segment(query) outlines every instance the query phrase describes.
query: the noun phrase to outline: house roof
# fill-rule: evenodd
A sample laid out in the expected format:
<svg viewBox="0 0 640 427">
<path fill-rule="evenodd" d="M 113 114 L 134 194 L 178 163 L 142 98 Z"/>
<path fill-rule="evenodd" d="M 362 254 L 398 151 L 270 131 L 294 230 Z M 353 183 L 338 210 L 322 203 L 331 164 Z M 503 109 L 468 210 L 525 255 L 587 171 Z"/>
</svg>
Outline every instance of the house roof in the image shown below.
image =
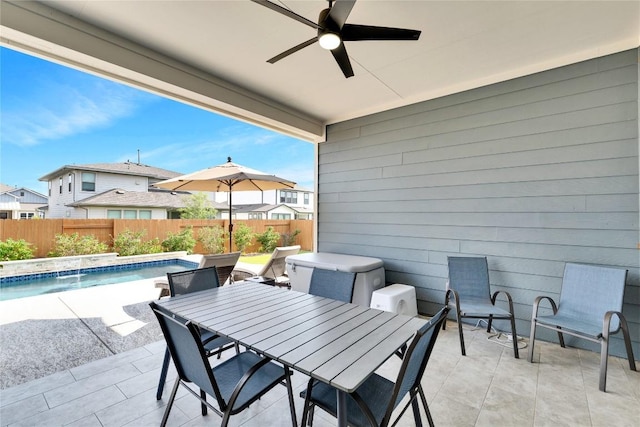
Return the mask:
<svg viewBox="0 0 640 427">
<path fill-rule="evenodd" d="M 313 213 L 313 210 L 308 208 L 293 207 L 287 204 L 244 204 L 240 205 L 234 205 L 232 210 L 236 213 L 261 212 L 269 212 L 282 206 L 284 206 L 298 213 Z"/>
<path fill-rule="evenodd" d="M 16 187 L 7 185 L 0 183 L 0 193 L 3 193 L 11 191 L 15 189 L 16 189 Z"/>
<path fill-rule="evenodd" d="M 315 29 L 250 1 L 75 1 L 63 0 L 35 1 L 3 0 L 0 22 L 3 44 L 197 106 L 315 142 L 324 141 L 324 126 L 447 95 L 638 47 L 640 38 L 640 1 L 357 1 L 346 23 L 418 29 L 422 31 L 419 41 L 347 41 L 345 45 L 356 75 L 346 80 L 330 54 L 315 43 L 271 65 L 266 60 L 318 34 Z M 314 22 L 320 11 L 328 6 L 326 0 L 271 0 Z M 376 122 L 370 124 L 372 133 L 376 132 Z"/>
<path fill-rule="evenodd" d="M 181 173 L 151 166 L 145 164 L 129 162 L 121 163 L 99 163 L 87 164 L 65 165 L 39 178 L 40 181 L 48 181 L 62 175 L 75 171 L 101 172 L 106 173 L 112 173 L 147 177 L 153 179 L 162 180 L 172 178 L 183 174 Z"/>
<path fill-rule="evenodd" d="M 46 199 L 48 197 L 38 192 L 25 187 L 16 187 L 7 185 L 0 183 L 0 194 L 10 194 L 15 197 L 20 197 L 13 194 L 12 193 L 19 191 L 23 191 L 31 193 L 35 195 Z"/>
<path fill-rule="evenodd" d="M 184 208 L 185 204 L 184 198 L 191 194 L 187 192 L 153 191 L 145 192 L 128 191 L 121 189 L 112 189 L 80 201 L 69 204 L 69 206 L 79 207 L 100 206 L 128 207 L 164 208 L 170 210 Z M 220 211 L 229 210 L 227 205 L 220 203 L 212 203 L 213 207 Z"/>
<path fill-rule="evenodd" d="M 8 185 L 0 184 L 0 195 L 4 195 L 13 197 L 17 199 L 21 197 L 15 193 L 23 192 L 29 193 L 47 200 L 47 196 L 43 194 L 25 187 L 15 187 Z M 21 203 L 24 205 L 24 202 Z"/>
</svg>

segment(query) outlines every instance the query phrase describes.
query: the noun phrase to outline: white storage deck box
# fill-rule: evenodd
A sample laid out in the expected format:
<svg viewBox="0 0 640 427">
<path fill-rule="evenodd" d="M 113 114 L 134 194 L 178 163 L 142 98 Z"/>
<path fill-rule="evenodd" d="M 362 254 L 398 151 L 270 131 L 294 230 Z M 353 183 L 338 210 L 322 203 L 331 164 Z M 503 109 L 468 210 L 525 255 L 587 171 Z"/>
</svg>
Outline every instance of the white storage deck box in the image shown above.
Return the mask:
<svg viewBox="0 0 640 427">
<path fill-rule="evenodd" d="M 401 284 L 393 284 L 373 292 L 370 307 L 381 310 L 403 315 L 414 316 L 418 316 L 417 308 L 417 304 L 415 288 L 412 286 Z"/>
<path fill-rule="evenodd" d="M 369 308 L 372 292 L 385 286 L 385 273 L 382 260 L 376 258 L 330 253 L 306 253 L 304 254 L 291 255 L 286 258 L 286 266 L 292 290 L 308 293 L 311 276 L 313 268 L 351 272 L 357 273 L 352 302 Z"/>
</svg>

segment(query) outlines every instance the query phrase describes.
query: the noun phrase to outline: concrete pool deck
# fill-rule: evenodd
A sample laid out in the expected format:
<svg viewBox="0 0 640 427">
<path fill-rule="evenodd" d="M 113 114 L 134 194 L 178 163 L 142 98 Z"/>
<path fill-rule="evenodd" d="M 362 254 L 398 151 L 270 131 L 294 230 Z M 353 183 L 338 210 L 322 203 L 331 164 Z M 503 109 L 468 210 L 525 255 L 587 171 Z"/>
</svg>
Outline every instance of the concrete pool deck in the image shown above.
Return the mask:
<svg viewBox="0 0 640 427">
<path fill-rule="evenodd" d="M 156 320 L 148 305 L 149 301 L 158 299 L 161 290 L 154 285 L 154 278 L 86 288 L 4 301 L 0 301 L 0 390 L 63 371 L 100 359 L 147 345 L 164 339 Z M 194 254 L 181 257 L 181 259 L 199 263 L 201 255 Z"/>
<path fill-rule="evenodd" d="M 153 278 L 136 281 L 81 289 L 4 301 L 0 302 L 0 390 L 132 349 L 164 339 L 147 302 L 158 298 L 160 290 L 154 287 Z"/>
</svg>

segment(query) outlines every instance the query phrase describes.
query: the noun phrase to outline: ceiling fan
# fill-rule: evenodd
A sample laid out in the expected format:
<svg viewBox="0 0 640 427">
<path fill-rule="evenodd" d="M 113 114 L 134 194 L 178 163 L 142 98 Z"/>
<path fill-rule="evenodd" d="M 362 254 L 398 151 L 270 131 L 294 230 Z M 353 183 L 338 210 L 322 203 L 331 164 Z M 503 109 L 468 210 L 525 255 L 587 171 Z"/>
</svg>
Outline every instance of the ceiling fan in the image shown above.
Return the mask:
<svg viewBox="0 0 640 427">
<path fill-rule="evenodd" d="M 317 30 L 317 36 L 295 46 L 268 60 L 272 64 L 306 47 L 311 45 L 317 41 L 325 49 L 330 50 L 346 78 L 352 77 L 354 73 L 343 41 L 380 40 L 418 40 L 422 31 L 416 30 L 351 24 L 345 23 L 354 5 L 357 0 L 329 0 L 329 7 L 321 11 L 317 23 L 303 17 L 286 8 L 266 0 L 252 0 L 252 1 L 313 28 Z"/>
</svg>

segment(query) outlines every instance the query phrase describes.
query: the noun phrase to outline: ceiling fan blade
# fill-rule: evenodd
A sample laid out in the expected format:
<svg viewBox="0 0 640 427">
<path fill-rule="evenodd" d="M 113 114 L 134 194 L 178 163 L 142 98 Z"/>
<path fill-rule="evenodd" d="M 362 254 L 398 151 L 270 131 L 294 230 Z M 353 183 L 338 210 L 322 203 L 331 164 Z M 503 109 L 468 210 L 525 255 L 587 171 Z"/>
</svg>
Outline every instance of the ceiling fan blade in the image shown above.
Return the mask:
<svg viewBox="0 0 640 427">
<path fill-rule="evenodd" d="M 343 41 L 379 40 L 418 40 L 422 31 L 416 30 L 374 26 L 361 25 L 345 24 L 342 28 L 341 35 Z"/>
<path fill-rule="evenodd" d="M 315 29 L 322 29 L 318 24 L 303 17 L 283 7 L 266 0 L 250 0 L 268 8 L 283 15 L 309 26 Z"/>
<path fill-rule="evenodd" d="M 329 17 L 337 24 L 339 28 L 342 28 L 346 21 L 354 5 L 356 0 L 335 0 L 335 2 L 331 8 L 329 13 Z"/>
<path fill-rule="evenodd" d="M 314 43 L 318 40 L 317 36 L 304 42 L 291 48 L 272 58 L 267 61 L 272 64 L 298 51 Z"/>
<path fill-rule="evenodd" d="M 342 71 L 345 77 L 348 78 L 354 76 L 353 70 L 345 47 L 343 42 L 336 48 L 331 51 L 331 52 Z"/>
</svg>

